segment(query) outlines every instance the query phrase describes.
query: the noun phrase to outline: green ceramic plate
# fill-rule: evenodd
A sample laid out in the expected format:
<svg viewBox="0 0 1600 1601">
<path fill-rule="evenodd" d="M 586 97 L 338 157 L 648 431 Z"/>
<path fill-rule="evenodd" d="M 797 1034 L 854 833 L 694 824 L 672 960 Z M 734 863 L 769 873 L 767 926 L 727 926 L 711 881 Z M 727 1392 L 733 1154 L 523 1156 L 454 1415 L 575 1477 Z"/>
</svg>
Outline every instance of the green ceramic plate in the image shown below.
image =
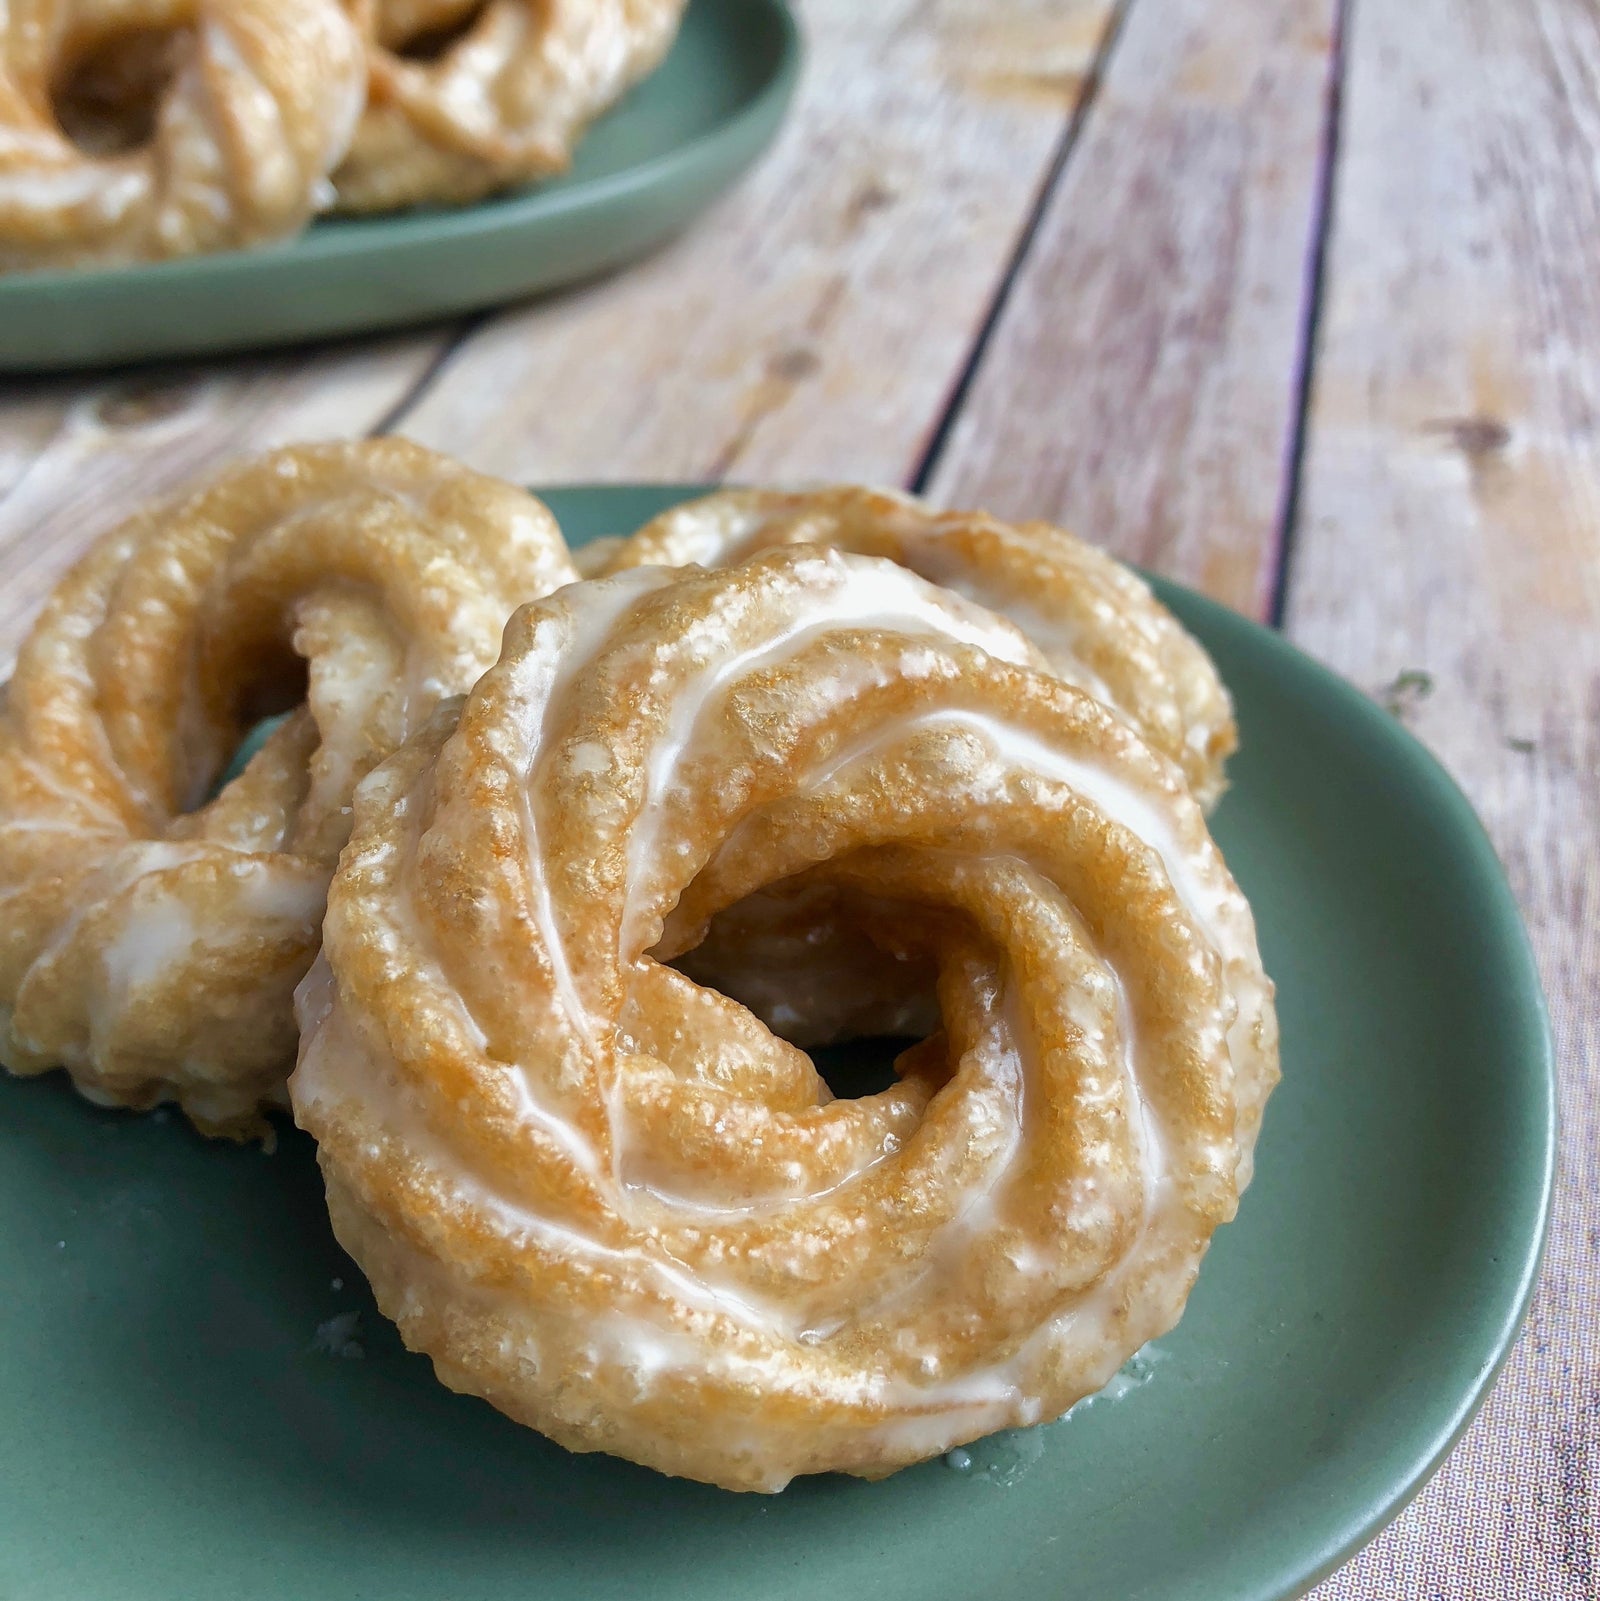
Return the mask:
<svg viewBox="0 0 1600 1601">
<path fill-rule="evenodd" d="M 1511 896 L 1477 821 L 1446 775 L 1392 719 L 1271 634 L 1181 589 L 1162 591 L 1211 649 L 1236 693 L 1245 743 L 1216 830 L 1257 910 L 1264 956 L 1279 985 L 1285 1062 L 1240 1220 L 1220 1233 L 1181 1325 L 1106 1399 L 1055 1425 L 977 1444 L 965 1473 L 939 1460 L 875 1485 L 833 1476 L 800 1481 L 778 1498 L 731 1495 L 599 1457 L 576 1458 L 434 1382 L 427 1361 L 405 1353 L 329 1234 L 310 1144 L 291 1131 L 273 1156 L 203 1143 L 175 1120 L 98 1112 L 59 1079 L 0 1082 L 0 1593 L 10 1601 L 507 1601 L 529 1597 L 798 1601 L 852 1597 L 1027 1601 L 1263 1601 L 1296 1595 L 1392 1517 L 1456 1438 L 1485 1392 L 1517 1328 L 1536 1269 L 1551 1183 L 1554 1115 L 1550 1049 L 1535 971 Z M 674 491 L 608 488 L 550 495 L 575 536 L 630 528 Z"/>
<path fill-rule="evenodd" d="M 530 191 L 460 209 L 322 222 L 283 246 L 102 271 L 31 273 L 0 278 L 0 371 L 45 371 L 236 350 L 404 325 L 496 304 L 590 276 L 632 260 L 677 232 L 754 161 L 776 132 L 799 72 L 800 38 L 784 0 L 691 0 L 677 42 L 662 67 L 584 137 L 569 175 Z"/>
</svg>

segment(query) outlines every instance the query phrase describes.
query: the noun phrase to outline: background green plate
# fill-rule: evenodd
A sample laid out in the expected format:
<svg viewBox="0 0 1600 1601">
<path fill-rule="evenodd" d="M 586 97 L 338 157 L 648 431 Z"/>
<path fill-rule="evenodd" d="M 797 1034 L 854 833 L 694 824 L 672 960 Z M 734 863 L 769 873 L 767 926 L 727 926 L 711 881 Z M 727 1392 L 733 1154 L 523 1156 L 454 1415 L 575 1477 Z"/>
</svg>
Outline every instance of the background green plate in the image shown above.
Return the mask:
<svg viewBox="0 0 1600 1601">
<path fill-rule="evenodd" d="M 323 222 L 280 246 L 104 271 L 29 273 L 0 277 L 0 371 L 44 371 L 237 350 L 397 326 L 483 307 L 587 277 L 632 260 L 677 232 L 754 161 L 776 132 L 798 75 L 801 43 L 784 0 L 691 0 L 678 38 L 664 65 L 582 139 L 570 174 L 538 188 L 465 208 Z"/>
<path fill-rule="evenodd" d="M 1258 914 L 1263 953 L 1279 985 L 1285 1061 L 1239 1221 L 1220 1232 L 1183 1321 L 1120 1386 L 1059 1424 L 974 1445 L 965 1473 L 939 1459 L 876 1485 L 831 1476 L 799 1481 L 780 1497 L 735 1496 L 596 1456 L 577 1458 L 435 1383 L 427 1360 L 405 1353 L 329 1234 L 309 1141 L 288 1130 L 276 1155 L 204 1143 L 173 1118 L 105 1113 L 78 1101 L 61 1078 L 0 1082 L 0 1593 L 10 1601 L 499 1601 L 534 1596 L 702 1601 L 838 1601 L 838 1597 L 1258 1601 L 1295 1595 L 1373 1533 L 1411 1494 L 1468 1421 L 1513 1337 L 1536 1271 L 1553 1170 L 1553 1078 L 1539 985 L 1513 901 L 1481 828 L 1452 782 L 1391 718 L 1271 634 L 1190 593 L 1162 592 L 1212 650 L 1237 698 L 1244 743 L 1216 830 Z M 555 491 L 548 498 L 573 536 L 628 529 L 681 490 Z"/>
</svg>

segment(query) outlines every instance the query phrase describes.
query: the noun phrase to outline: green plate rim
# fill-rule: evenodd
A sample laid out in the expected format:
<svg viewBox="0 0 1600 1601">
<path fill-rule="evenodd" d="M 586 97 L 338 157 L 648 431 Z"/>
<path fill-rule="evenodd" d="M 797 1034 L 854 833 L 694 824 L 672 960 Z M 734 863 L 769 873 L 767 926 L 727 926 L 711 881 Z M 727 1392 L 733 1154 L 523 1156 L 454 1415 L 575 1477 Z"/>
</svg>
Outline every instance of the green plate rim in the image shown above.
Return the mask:
<svg viewBox="0 0 1600 1601">
<path fill-rule="evenodd" d="M 724 8 L 747 15 L 743 27 L 772 30 L 773 52 L 770 69 L 739 109 L 677 143 L 613 171 L 573 182 L 534 186 L 459 208 L 419 208 L 369 217 L 325 219 L 287 240 L 163 261 L 84 269 L 39 268 L 0 273 L 0 317 L 22 317 L 38 306 L 71 302 L 89 312 L 132 298 L 180 295 L 200 282 L 213 294 L 255 287 L 260 275 L 285 276 L 310 269 L 333 267 L 392 251 L 446 245 L 465 247 L 528 227 L 588 220 L 677 184 L 686 190 L 708 185 L 708 192 L 683 208 L 677 226 L 656 230 L 654 244 L 678 231 L 757 159 L 781 127 L 802 73 L 805 55 L 804 32 L 788 0 L 720 0 Z M 468 314 L 470 305 L 297 334 L 267 334 L 255 341 L 230 337 L 200 347 L 175 345 L 132 354 L 119 347 L 101 359 L 74 353 L 40 359 L 0 352 L 0 373 L 36 375 L 159 360 L 196 360 L 213 353 L 292 347 Z M 544 280 L 479 307 L 550 290 L 607 269 L 601 266 Z M 618 260 L 632 259 L 653 245 L 623 252 Z"/>
<path fill-rule="evenodd" d="M 1523 1036 L 1515 1059 L 1537 1101 L 1537 1136 L 1519 1167 L 1522 1178 L 1515 1232 L 1508 1225 L 1506 1238 L 1515 1245 L 1495 1283 L 1506 1291 L 1470 1386 L 1441 1403 L 1426 1407 L 1427 1421 L 1406 1431 L 1411 1448 L 1396 1443 L 1385 1456 L 1381 1492 L 1358 1497 L 1340 1532 L 1240 1601 L 1295 1601 L 1333 1573 L 1392 1523 L 1419 1494 L 1469 1428 L 1496 1383 L 1521 1332 L 1541 1275 L 1548 1240 L 1558 1168 L 1559 1084 L 1547 1002 L 1527 928 L 1492 840 L 1468 797 L 1437 757 L 1412 733 L 1346 679 L 1291 643 L 1282 633 L 1170 578 L 1139 568 L 1160 599 L 1182 617 L 1200 616 L 1208 630 L 1230 636 L 1320 688 L 1342 716 L 1363 728 L 1381 752 L 1419 782 L 1429 807 L 1472 849 L 1462 869 L 1472 874 L 1516 964 L 1511 987 L 1518 999 L 1518 1014 L 1507 1030 Z M 722 487 L 714 483 L 614 482 L 531 484 L 534 495 L 583 495 L 597 491 L 656 495 L 686 500 Z"/>
<path fill-rule="evenodd" d="M 1426 787 L 1428 808 L 1447 819 L 1459 839 L 1472 841 L 1475 859 L 1469 864 L 1520 971 L 1511 976 L 1520 1007 L 1514 1028 L 1525 1036 L 1515 1061 L 1528 1072 L 1530 1094 L 1538 1096 L 1538 1139 L 1524 1168 L 1523 1210 L 1527 1221 L 1517 1230 L 1516 1249 L 1502 1279 L 1510 1291 L 1480 1360 L 1474 1383 L 1449 1406 L 1439 1408 L 1439 1420 L 1419 1451 L 1402 1452 L 1397 1446 L 1390 1457 L 1410 1457 L 1386 1490 L 1350 1519 L 1347 1534 L 1320 1554 L 1284 1598 L 1304 1595 L 1373 1540 L 1421 1493 L 1469 1428 L 1492 1391 L 1520 1335 L 1541 1276 L 1552 1218 L 1559 1149 L 1559 1083 L 1547 999 L 1526 925 L 1493 842 L 1465 792 L 1432 751 L 1400 722 L 1346 679 L 1291 643 L 1283 634 L 1175 581 L 1144 571 L 1160 599 L 1177 611 L 1202 615 L 1211 629 L 1246 639 L 1270 659 L 1307 676 L 1325 690 L 1343 713 L 1369 730 L 1375 743 Z"/>
<path fill-rule="evenodd" d="M 1190 1571 L 1172 1564 L 1172 1549 L 1160 1571 L 1162 1594 L 1198 1601 L 1286 1601 L 1306 1590 L 1346 1560 L 1391 1521 L 1426 1482 L 1476 1414 L 1511 1349 L 1537 1281 L 1555 1177 L 1556 1096 L 1553 1046 L 1537 971 L 1520 915 L 1490 841 L 1458 786 L 1409 731 L 1349 684 L 1272 631 L 1180 586 L 1156 578 L 1156 590 L 1205 640 L 1248 699 L 1248 710 L 1275 733 L 1270 743 L 1250 746 L 1270 752 L 1269 767 L 1296 766 L 1305 779 L 1297 790 L 1268 789 L 1275 811 L 1257 816 L 1274 838 L 1265 861 L 1277 858 L 1298 888 L 1300 907 L 1318 888 L 1322 848 L 1335 848 L 1334 828 L 1344 816 L 1343 797 L 1362 795 L 1360 817 L 1378 831 L 1373 883 L 1404 895 L 1406 846 L 1428 845 L 1425 885 L 1438 885 L 1442 897 L 1431 902 L 1471 927 L 1470 957 L 1453 957 L 1451 939 L 1441 940 L 1443 972 L 1460 986 L 1474 973 L 1491 1001 L 1492 1048 L 1475 1056 L 1473 1105 L 1489 1097 L 1503 1115 L 1475 1126 L 1474 1167 L 1453 1169 L 1455 1187 L 1491 1185 L 1496 1204 L 1450 1215 L 1446 1233 L 1412 1234 L 1426 1250 L 1448 1251 L 1455 1264 L 1444 1281 L 1452 1316 L 1447 1325 L 1409 1317 L 1392 1325 L 1396 1338 L 1380 1338 L 1389 1325 L 1367 1319 L 1360 1325 L 1362 1360 L 1355 1368 L 1341 1359 L 1341 1344 L 1320 1337 L 1302 1318 L 1292 1361 L 1264 1372 L 1264 1385 L 1251 1365 L 1238 1369 L 1206 1414 L 1220 1425 L 1217 1445 L 1206 1436 L 1163 1435 L 1156 1449 L 1170 1439 L 1186 1457 L 1188 1479 L 1168 1480 L 1168 1492 L 1183 1497 L 1183 1483 L 1211 1516 L 1204 1525 L 1194 1525 L 1189 1539 L 1204 1542 Z M 1072 1532 L 1081 1525 L 1048 1481 L 1043 1495 L 1029 1502 L 1026 1529 L 1000 1507 L 961 1514 L 960 1582 L 925 1564 L 871 1569 L 907 1595 L 966 1594 L 972 1583 L 1012 1577 L 1012 1589 L 1033 1598 L 1066 1592 L 1074 1583 L 1092 1594 L 1143 1594 L 1153 1580 L 1136 1545 L 1101 1553 L 1094 1568 L 1102 1587 L 1090 1588 L 1074 1576 Z M 669 1576 L 677 1594 L 762 1594 L 766 1584 L 812 1597 L 830 1591 L 805 1571 L 810 1561 L 818 1563 L 817 1576 L 853 1573 L 855 1561 L 876 1562 L 869 1515 L 872 1506 L 920 1510 L 920 1497 L 868 1500 L 872 1487 L 852 1486 L 844 1524 L 800 1508 L 800 1523 L 785 1518 L 785 1529 L 808 1528 L 813 1544 L 766 1544 L 753 1518 L 728 1518 L 726 1526 L 741 1557 L 726 1571 L 743 1575 L 746 1582 L 710 1585 L 690 1568 Z M 1283 1458 L 1282 1499 L 1269 1503 L 1233 1502 L 1234 1520 L 1193 1475 L 1204 1470 L 1208 1451 L 1225 1467 L 1231 1453 L 1250 1450 L 1250 1437 L 1226 1422 L 1234 1412 L 1270 1426 L 1277 1371 L 1316 1390 L 1328 1407 L 1347 1406 L 1360 1420 L 1343 1438 L 1334 1457 L 1316 1458 L 1299 1449 Z M 547 496 L 577 545 L 597 533 L 625 531 L 661 506 L 705 491 L 707 484 L 589 484 L 552 485 L 534 491 Z M 1428 1030 L 1412 1036 L 1395 1062 L 1415 1074 L 1428 1093 L 1414 1101 L 1426 1121 L 1447 1109 L 1453 1080 L 1452 1058 L 1439 1043 L 1460 1041 L 1447 1033 L 1451 990 L 1427 1003 Z M 520 1594 L 541 1575 L 538 1550 L 520 1540 L 513 1508 L 512 1523 L 502 1513 L 483 1525 L 495 1540 L 503 1527 L 512 1533 L 494 1547 L 504 1559 L 495 1569 L 495 1593 Z M 323 1548 L 317 1562 L 289 1573 L 253 1570 L 262 1592 L 286 1598 L 320 1593 L 315 1574 L 343 1555 L 350 1536 L 360 1537 L 361 1524 L 346 1513 L 337 1528 L 350 1532 Z M 573 1542 L 546 1572 L 566 1574 L 565 1594 L 585 1594 L 608 1583 L 607 1547 L 594 1545 L 576 1524 Z M 1370 974 L 1385 971 L 1381 932 L 1392 895 L 1362 892 L 1355 920 L 1342 913 L 1356 945 L 1373 953 Z M 1398 967 L 1389 974 L 1404 993 L 1424 981 L 1435 921 L 1409 924 Z M 1375 1014 L 1348 1001 L 1365 993 L 1342 984 L 1319 945 L 1310 955 L 1315 967 L 1299 964 L 1297 985 L 1324 985 L 1347 1011 L 1383 1018 L 1381 994 L 1374 995 Z M 1333 788 L 1334 808 L 1318 813 L 1317 833 L 1301 834 L 1295 828 L 1297 797 L 1316 794 L 1324 771 L 1336 772 L 1346 766 L 1360 787 Z M 159 1568 L 168 1547 L 159 1520 L 128 1554 L 145 1562 L 146 1595 L 175 1594 L 170 1575 L 162 1585 Z M 456 1544 L 457 1567 L 425 1563 L 432 1546 L 425 1538 L 409 1552 L 424 1559 L 422 1582 L 436 1590 L 446 1572 L 464 1575 L 446 1589 L 472 1588 L 475 1571 Z M 304 1365 L 291 1365 L 292 1392 L 316 1404 L 324 1416 L 320 1398 L 336 1393 L 325 1382 L 296 1377 Z M 1359 1100 L 1353 1103 L 1365 1125 L 1384 1121 L 1383 1104 L 1372 1099 L 1378 1079 L 1368 1073 Z M 166 1409 L 177 1422 L 163 1449 L 186 1456 L 194 1422 L 187 1412 Z M 1263 1309 L 1254 1298 L 1243 1307 L 1251 1325 L 1221 1323 L 1223 1337 L 1259 1338 Z M 89 1554 L 96 1582 L 113 1595 L 126 1592 L 115 1565 Z M 717 1492 L 694 1487 L 682 1506 L 672 1494 L 661 1498 L 669 1513 L 683 1512 L 693 1527 L 697 1504 Z M 210 1528 L 230 1503 L 208 1497 L 199 1505 L 206 1521 L 181 1520 L 173 1527 Z M 1099 1425 L 1108 1463 L 1127 1479 L 1126 1464 L 1110 1444 L 1117 1420 L 1105 1417 Z M 1270 1283 L 1275 1264 L 1286 1265 L 1282 1245 L 1259 1261 L 1251 1276 Z M 1347 1295 L 1358 1296 L 1367 1258 L 1351 1257 L 1356 1269 L 1342 1278 Z M 1433 1362 L 1431 1338 L 1442 1326 L 1451 1343 L 1446 1361 Z M 65 1553 L 61 1576 L 81 1572 L 73 1544 L 48 1546 Z M 272 1460 L 301 1478 L 300 1457 L 279 1447 Z M 627 1572 L 653 1572 L 657 1552 L 647 1545 Z M 1384 1060 L 1381 1034 L 1366 1030 L 1366 1060 Z M 1008 1529 L 1024 1541 L 1007 1561 L 1010 1548 L 984 1535 Z M 1313 762 L 1297 761 L 1295 726 L 1303 726 Z M 77 1412 L 85 1437 L 98 1433 L 95 1412 Z M 822 1484 L 804 1499 L 816 1510 L 819 1498 L 845 1493 Z M 276 1332 L 262 1349 L 277 1363 L 282 1346 Z M 388 1391 L 382 1383 L 368 1398 L 405 1396 L 407 1385 Z M 1337 1079 L 1325 1080 L 1319 1094 L 1339 1101 Z M 1315 1042 L 1304 1033 L 1290 1038 L 1290 1053 L 1298 1036 L 1314 1062 Z M 1375 1408 L 1367 1404 L 1375 1393 L 1403 1403 Z M 71 1392 L 40 1391 L 52 1408 Z M 1407 1204 L 1424 1205 L 1422 1188 L 1406 1190 Z M 589 1474 L 585 1505 L 593 1501 L 599 1476 Z M 1093 1472 L 1093 1458 L 1085 1457 L 1070 1473 Z M 1392 831 L 1381 820 L 1391 806 L 1398 813 Z M 87 1121 L 110 1128 L 112 1114 L 99 1114 Z M 815 1544 L 836 1529 L 839 1546 Z M 81 1519 L 68 1518 L 59 1527 L 81 1530 Z M 1279 960 L 1290 957 L 1295 947 L 1279 943 Z M 223 1434 L 232 1449 L 247 1436 Z M 1405 1226 L 1406 1216 L 1389 1213 L 1393 1226 Z M 903 1540 L 882 1550 L 912 1551 Z M 216 1160 L 214 1149 L 201 1143 L 207 1162 Z M 14 1545 L 0 1555 L 0 1570 L 12 1556 Z M 1338 1073 L 1335 1056 L 1320 1071 Z M 359 1451 L 331 1459 L 361 1461 Z M 1407 1377 L 1403 1391 L 1392 1383 L 1399 1373 Z M 78 1498 L 69 1494 L 62 1503 L 71 1511 Z M 1293 1143 L 1273 1148 L 1292 1157 Z M 1233 842 L 1246 851 L 1246 838 L 1233 834 Z M 1368 1230 L 1363 1237 L 1369 1246 L 1380 1237 Z M 161 1366 L 166 1372 L 168 1349 L 161 1346 Z M 289 1344 L 305 1337 L 297 1324 Z M 110 1238 L 102 1228 L 96 1251 Z M 939 1484 L 959 1482 L 940 1472 Z M 343 1256 L 329 1268 L 343 1272 Z M 788 1565 L 768 1566 L 777 1555 Z M 723 1527 L 720 1512 L 710 1532 Z M 1321 1217 L 1301 1209 L 1299 1218 Z M 1288 982 L 1292 963 L 1280 973 Z M 1335 1248 L 1339 1229 L 1329 1230 Z"/>
</svg>

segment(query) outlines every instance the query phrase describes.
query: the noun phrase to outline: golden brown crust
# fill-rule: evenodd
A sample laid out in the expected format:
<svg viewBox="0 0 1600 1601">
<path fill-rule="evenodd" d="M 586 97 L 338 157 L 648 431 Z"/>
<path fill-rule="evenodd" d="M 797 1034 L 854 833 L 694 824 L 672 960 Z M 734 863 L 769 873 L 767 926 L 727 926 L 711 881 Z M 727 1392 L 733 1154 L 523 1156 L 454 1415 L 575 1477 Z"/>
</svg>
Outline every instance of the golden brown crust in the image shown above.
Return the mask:
<svg viewBox="0 0 1600 1601">
<path fill-rule="evenodd" d="M 447 696 L 468 686 L 494 655 L 501 624 L 517 603 L 572 576 L 554 520 L 533 498 L 399 439 L 285 449 L 227 471 L 199 490 L 139 514 L 105 536 L 62 580 L 24 644 L 0 714 L 0 992 L 5 1065 L 24 1073 L 64 1064 L 86 1096 L 136 1108 L 173 1098 L 207 1132 L 255 1133 L 260 1105 L 280 1102 L 296 1039 L 290 995 L 317 949 L 326 884 L 349 829 L 352 788 Z M 300 702 L 240 775 L 207 802 L 207 792 L 252 721 Z"/>
<path fill-rule="evenodd" d="M 793 1474 L 834 1469 L 875 1477 L 1000 1427 L 1056 1416 L 1177 1319 L 1212 1230 L 1233 1215 L 1277 1068 L 1274 1010 L 1246 908 L 1178 771 L 1123 721 L 1052 674 L 1009 624 L 887 563 L 806 547 L 769 552 L 714 574 L 644 569 L 573 586 L 516 614 L 499 663 L 366 781 L 329 905 L 323 956 L 301 990 L 302 1058 L 289 1087 L 299 1122 L 317 1137 L 335 1227 L 411 1346 L 431 1354 L 441 1377 L 579 1450 L 602 1450 L 737 1489 L 777 1489 Z M 807 1058 L 734 1003 L 663 964 L 695 943 L 715 914 L 775 881 L 838 896 L 875 950 L 935 969 L 942 1031 L 901 1059 L 899 1084 L 877 1096 L 834 1101 Z"/>
<path fill-rule="evenodd" d="M 1126 715 L 1147 742 L 1180 765 L 1201 805 L 1210 811 L 1225 789 L 1224 763 L 1238 745 L 1230 698 L 1208 655 L 1130 568 L 1072 534 L 1044 522 L 1007 523 L 982 512 L 936 511 L 905 494 L 851 485 L 806 491 L 728 489 L 669 509 L 625 541 L 604 544 L 601 558 L 577 556 L 586 575 L 651 564 L 720 567 L 774 546 L 812 543 L 891 560 L 1012 620 L 1039 647 L 1055 673 Z"/>
<path fill-rule="evenodd" d="M 0 17 L 0 270 L 150 260 L 261 243 L 293 234 L 331 197 L 328 179 L 354 134 L 366 84 L 360 35 L 335 0 L 14 0 Z M 103 127 L 115 132 L 119 97 L 160 96 L 132 148 L 95 153 L 95 139 L 81 130 L 82 145 L 65 133 L 52 97 L 76 61 L 107 50 L 86 92 Z"/>
<path fill-rule="evenodd" d="M 339 210 L 366 213 L 424 203 L 460 203 L 566 170 L 576 141 L 588 124 L 659 63 L 674 37 L 685 0 L 492 0 L 477 6 L 442 0 L 361 0 L 369 63 L 369 100 L 348 155 L 335 175 Z M 437 30 L 456 30 L 436 55 L 408 56 L 406 47 Z"/>
</svg>

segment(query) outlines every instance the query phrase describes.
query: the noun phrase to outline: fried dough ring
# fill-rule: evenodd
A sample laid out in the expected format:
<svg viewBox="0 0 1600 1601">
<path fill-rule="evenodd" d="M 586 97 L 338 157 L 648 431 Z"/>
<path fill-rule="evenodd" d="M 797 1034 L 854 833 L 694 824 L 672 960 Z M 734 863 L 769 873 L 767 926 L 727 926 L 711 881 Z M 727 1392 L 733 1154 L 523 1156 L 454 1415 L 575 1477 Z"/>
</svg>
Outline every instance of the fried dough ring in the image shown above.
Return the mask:
<svg viewBox="0 0 1600 1601">
<path fill-rule="evenodd" d="M 361 38 L 337 0 L 117 0 L 91 5 L 82 0 L 4 0 L 0 5 L 0 268 L 13 269 L 158 259 L 256 244 L 291 235 L 332 198 L 328 176 L 344 155 L 361 112 L 366 79 Z M 171 52 L 135 51 L 138 69 L 119 75 L 112 58 L 98 88 L 114 97 L 133 96 L 142 72 L 170 55 L 171 77 L 160 91 L 152 132 L 128 150 L 98 153 L 73 141 L 58 120 L 52 94 L 77 59 L 168 29 L 175 35 Z"/>
<path fill-rule="evenodd" d="M 340 210 L 358 213 L 389 210 L 421 203 L 460 203 L 565 171 L 582 130 L 660 63 L 674 37 L 685 0 L 492 0 L 478 6 L 445 0 L 358 0 L 368 42 L 369 99 L 349 153 L 334 176 Z M 411 59 L 401 52 L 420 35 L 465 22 L 464 30 L 431 59 Z"/>
<path fill-rule="evenodd" d="M 464 690 L 494 658 L 502 625 L 517 603 L 571 577 L 564 545 L 548 512 L 530 496 L 402 440 L 285 449 L 229 470 L 198 491 L 137 515 L 101 539 L 59 584 L 22 648 L 0 716 L 0 1053 L 15 1073 L 66 1065 L 80 1091 L 99 1102 L 140 1108 L 173 1099 L 203 1131 L 244 1136 L 263 1131 L 259 1107 L 280 1103 L 297 1041 L 291 994 L 316 952 L 327 884 L 349 829 L 355 783 L 428 716 L 441 697 Z M 231 752 L 258 717 L 300 703 L 236 778 L 205 799 Z"/>
<path fill-rule="evenodd" d="M 1276 1069 L 1276 1021 L 1249 914 L 1179 773 L 1121 719 L 1053 675 L 1010 625 L 890 564 L 811 548 L 770 552 L 719 573 L 643 569 L 565 589 L 515 615 L 499 663 L 357 791 L 355 831 L 331 891 L 323 954 L 299 994 L 303 1056 L 289 1087 L 299 1122 L 317 1138 L 334 1227 L 410 1346 L 431 1355 L 440 1377 L 577 1450 L 599 1449 L 733 1489 L 776 1490 L 795 1474 L 835 1469 L 875 1477 L 996 1429 L 1057 1416 L 1177 1319 L 1212 1231 L 1233 1216 Z M 726 907 L 776 879 L 824 886 L 849 900 L 882 955 L 935 965 L 944 1030 L 899 1059 L 899 1084 L 880 1095 L 834 1101 L 809 1060 L 738 1005 L 664 965 Z"/>
</svg>

